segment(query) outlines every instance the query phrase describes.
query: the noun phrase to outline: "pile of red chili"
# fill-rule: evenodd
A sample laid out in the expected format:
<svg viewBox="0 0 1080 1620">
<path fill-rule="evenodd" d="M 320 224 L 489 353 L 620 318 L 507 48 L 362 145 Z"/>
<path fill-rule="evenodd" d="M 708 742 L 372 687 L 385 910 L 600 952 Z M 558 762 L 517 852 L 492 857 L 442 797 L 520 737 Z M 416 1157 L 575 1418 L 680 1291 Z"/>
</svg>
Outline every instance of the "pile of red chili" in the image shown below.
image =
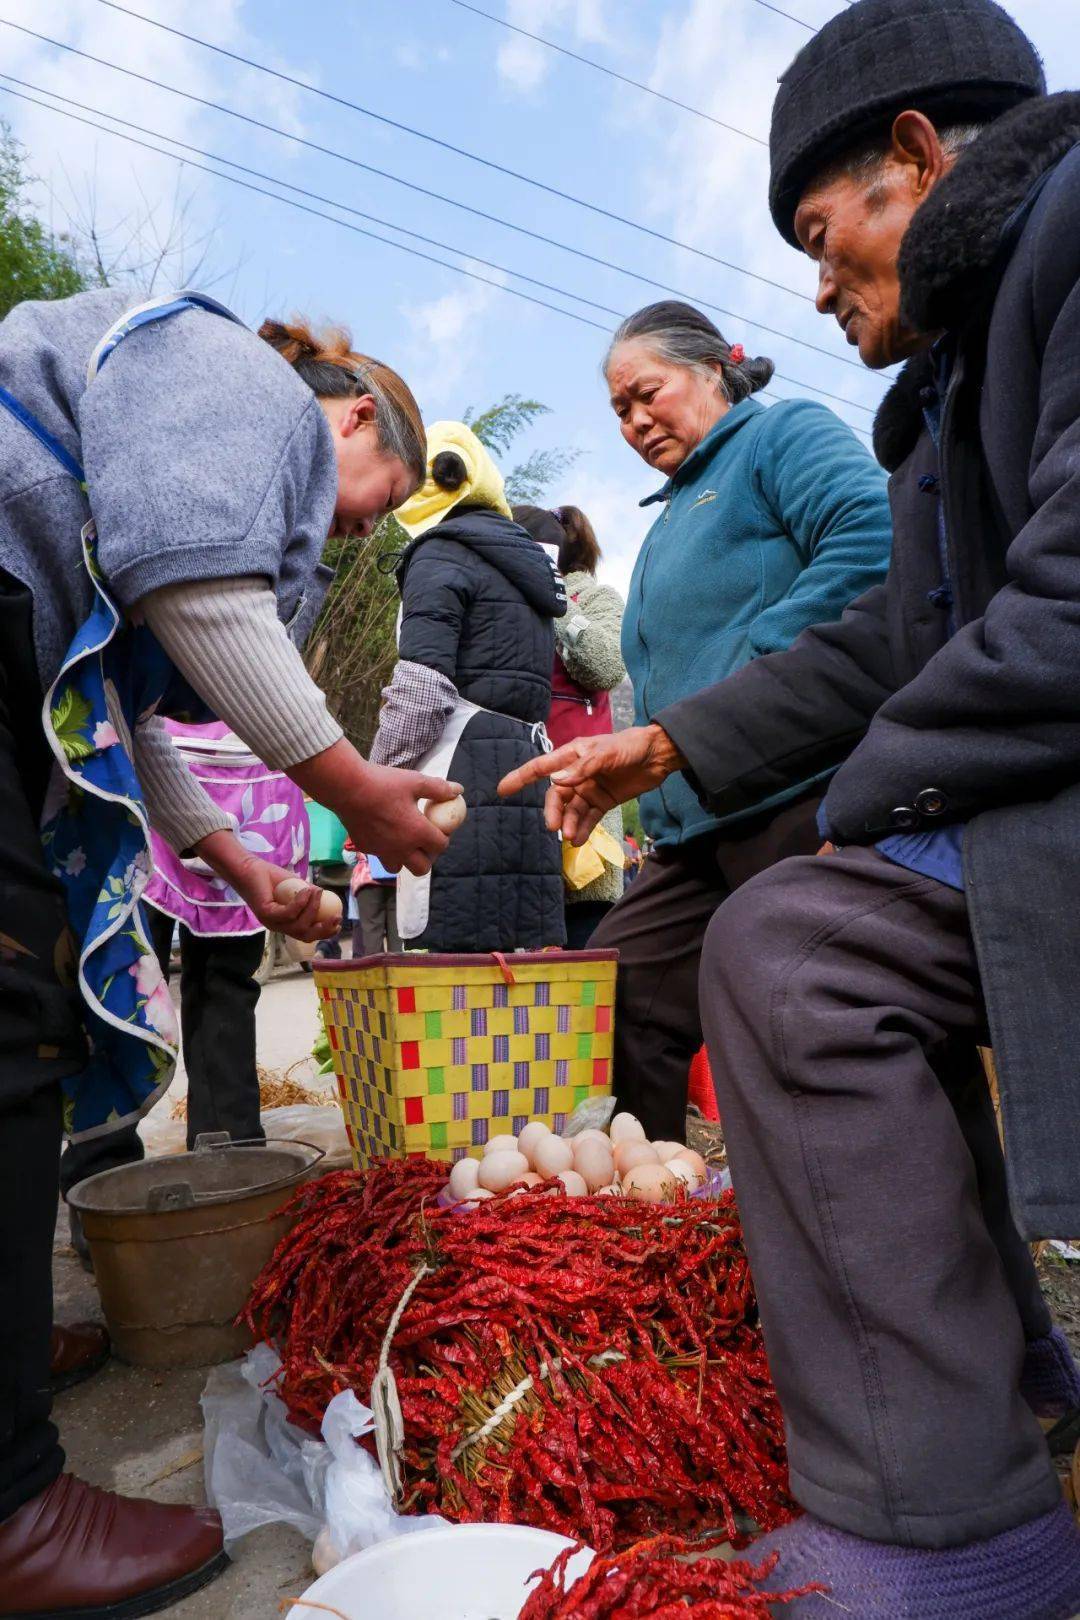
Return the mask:
<svg viewBox="0 0 1080 1620">
<path fill-rule="evenodd" d="M 808 1592 L 825 1591 L 820 1585 L 786 1592 L 765 1590 L 776 1555 L 757 1568 L 741 1560 L 729 1563 L 706 1557 L 687 1563 L 685 1554 L 701 1552 L 701 1546 L 665 1536 L 640 1543 L 622 1554 L 596 1558 L 583 1576 L 566 1587 L 566 1567 L 578 1548 L 567 1548 L 541 1579 L 521 1611 L 518 1620 L 622 1620 L 628 1616 L 680 1620 L 767 1620 L 776 1605 L 783 1605 Z"/>
<path fill-rule="evenodd" d="M 247 1318 L 283 1359 L 279 1391 L 295 1420 L 317 1429 L 330 1398 L 349 1387 L 366 1403 L 393 1312 L 421 1272 L 388 1350 L 404 1417 L 404 1511 L 437 1512 L 452 1520 L 517 1522 L 551 1529 L 605 1552 L 659 1532 L 744 1531 L 748 1517 L 767 1530 L 790 1513 L 781 1416 L 768 1371 L 739 1224 L 730 1198 L 652 1205 L 611 1198 L 574 1199 L 542 1189 L 486 1200 L 467 1215 L 433 1208 L 447 1167 L 415 1160 L 329 1175 L 299 1194 L 295 1224 L 254 1286 Z"/>
</svg>

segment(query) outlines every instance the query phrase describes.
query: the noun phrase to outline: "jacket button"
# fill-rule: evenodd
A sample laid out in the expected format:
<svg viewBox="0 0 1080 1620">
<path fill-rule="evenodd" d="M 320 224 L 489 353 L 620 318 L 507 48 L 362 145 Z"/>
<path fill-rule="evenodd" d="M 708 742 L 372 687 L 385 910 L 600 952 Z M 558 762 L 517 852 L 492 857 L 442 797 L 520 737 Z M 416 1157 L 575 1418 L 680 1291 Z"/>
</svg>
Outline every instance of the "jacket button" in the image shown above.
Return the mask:
<svg viewBox="0 0 1080 1620">
<path fill-rule="evenodd" d="M 939 481 L 936 475 L 930 474 L 924 474 L 919 477 L 918 482 L 918 488 L 925 493 L 932 493 L 937 490 Z"/>
<path fill-rule="evenodd" d="M 936 388 L 931 385 L 926 385 L 919 389 L 919 399 L 921 404 L 925 407 L 933 406 L 938 400 L 938 392 Z"/>
<path fill-rule="evenodd" d="M 930 818 L 942 815 L 948 807 L 948 801 L 946 795 L 939 790 L 932 788 L 928 788 L 921 791 L 916 798 L 916 808 L 920 815 Z"/>
<path fill-rule="evenodd" d="M 900 829 L 906 829 L 914 827 L 918 820 L 918 813 L 913 806 L 898 806 L 891 811 L 889 819 L 891 825 Z"/>
</svg>

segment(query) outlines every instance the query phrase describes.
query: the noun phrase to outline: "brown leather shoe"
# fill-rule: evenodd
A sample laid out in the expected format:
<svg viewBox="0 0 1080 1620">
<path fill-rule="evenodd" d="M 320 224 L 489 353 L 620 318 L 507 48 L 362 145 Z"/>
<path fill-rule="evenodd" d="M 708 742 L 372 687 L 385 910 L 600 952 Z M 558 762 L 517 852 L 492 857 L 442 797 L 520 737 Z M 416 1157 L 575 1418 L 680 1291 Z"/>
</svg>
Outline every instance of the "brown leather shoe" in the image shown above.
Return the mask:
<svg viewBox="0 0 1080 1620">
<path fill-rule="evenodd" d="M 166 1608 L 213 1579 L 227 1564 L 219 1516 L 213 1510 L 163 1505 L 144 1499 L 131 1499 L 94 1488 L 65 1473 L 52 1486 L 0 1524 L 0 1618 L 7 1620 L 129 1620 Z"/>
<path fill-rule="evenodd" d="M 52 1394 L 57 1394 L 86 1380 L 103 1367 L 109 1358 L 111 1347 L 107 1330 L 98 1323 L 80 1322 L 65 1327 L 55 1323 L 52 1329 L 50 1379 Z"/>
</svg>

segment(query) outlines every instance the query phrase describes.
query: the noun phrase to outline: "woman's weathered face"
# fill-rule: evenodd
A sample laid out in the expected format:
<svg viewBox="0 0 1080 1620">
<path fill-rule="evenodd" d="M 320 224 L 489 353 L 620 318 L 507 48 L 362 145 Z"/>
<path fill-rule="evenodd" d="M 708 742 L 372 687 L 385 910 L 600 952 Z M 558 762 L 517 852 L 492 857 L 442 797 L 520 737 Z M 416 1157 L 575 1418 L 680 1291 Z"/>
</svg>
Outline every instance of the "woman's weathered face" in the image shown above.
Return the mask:
<svg viewBox="0 0 1080 1620">
<path fill-rule="evenodd" d="M 720 385 L 719 373 L 707 373 L 697 368 L 672 364 L 653 353 L 642 339 L 632 339 L 617 346 L 608 364 L 607 375 L 611 404 L 618 417 L 623 438 L 651 466 L 670 477 L 730 407 Z"/>
<path fill-rule="evenodd" d="M 416 478 L 400 459 L 385 452 L 380 444 L 374 420 L 375 402 L 369 395 L 361 399 L 324 399 L 320 401 L 327 416 L 333 434 L 338 470 L 338 493 L 332 533 L 367 536 L 381 518 L 404 503 L 416 488 Z"/>
</svg>

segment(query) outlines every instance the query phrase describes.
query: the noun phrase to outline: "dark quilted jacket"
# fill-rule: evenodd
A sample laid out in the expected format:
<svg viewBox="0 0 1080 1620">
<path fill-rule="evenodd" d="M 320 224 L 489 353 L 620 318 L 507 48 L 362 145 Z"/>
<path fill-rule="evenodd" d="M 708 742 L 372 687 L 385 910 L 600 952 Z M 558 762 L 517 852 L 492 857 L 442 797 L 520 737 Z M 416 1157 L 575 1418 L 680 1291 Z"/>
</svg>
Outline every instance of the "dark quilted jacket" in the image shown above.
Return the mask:
<svg viewBox="0 0 1080 1620">
<path fill-rule="evenodd" d="M 470 814 L 433 871 L 428 928 L 413 944 L 427 950 L 462 952 L 540 948 L 565 942 L 560 843 L 543 823 L 543 793 L 538 786 L 508 801 L 499 801 L 495 791 L 500 777 L 540 751 L 531 728 L 545 719 L 550 703 L 554 640 L 553 619 L 565 613 L 566 598 L 562 583 L 545 551 L 511 520 L 487 509 L 457 510 L 405 550 L 397 571 L 403 605 L 399 641 L 400 659 L 432 666 L 451 680 L 463 697 L 491 712 L 472 717 L 457 747 L 447 776 L 462 784 Z"/>
</svg>

